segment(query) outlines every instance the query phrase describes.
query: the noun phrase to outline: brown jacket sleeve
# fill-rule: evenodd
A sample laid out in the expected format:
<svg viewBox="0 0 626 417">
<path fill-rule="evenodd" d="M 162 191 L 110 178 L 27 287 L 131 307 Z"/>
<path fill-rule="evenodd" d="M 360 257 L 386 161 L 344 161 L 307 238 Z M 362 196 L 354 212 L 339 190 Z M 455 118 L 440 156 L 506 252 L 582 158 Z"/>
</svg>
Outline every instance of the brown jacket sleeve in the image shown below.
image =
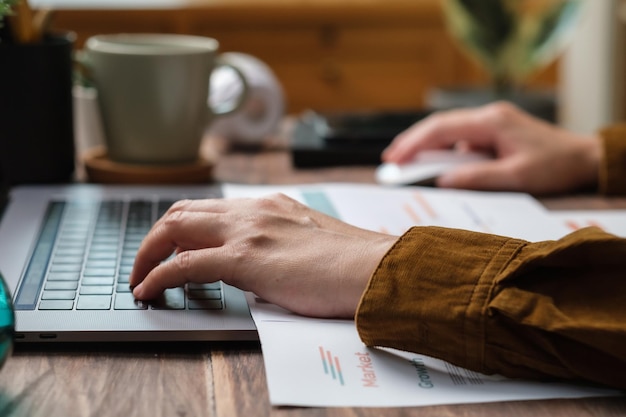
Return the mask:
<svg viewBox="0 0 626 417">
<path fill-rule="evenodd" d="M 415 227 L 404 234 L 386 255 L 371 278 L 357 311 L 357 328 L 364 343 L 370 346 L 391 347 L 432 356 L 481 373 L 527 378 L 560 378 L 589 381 L 626 389 L 626 241 L 595 228 L 583 229 L 556 241 L 534 243 L 481 233 L 434 227 Z"/>
<path fill-rule="evenodd" d="M 609 195 L 626 195 L 626 124 L 619 124 L 605 128 L 599 132 L 603 142 L 603 159 L 601 163 L 599 175 L 599 189 L 602 194 Z"/>
</svg>

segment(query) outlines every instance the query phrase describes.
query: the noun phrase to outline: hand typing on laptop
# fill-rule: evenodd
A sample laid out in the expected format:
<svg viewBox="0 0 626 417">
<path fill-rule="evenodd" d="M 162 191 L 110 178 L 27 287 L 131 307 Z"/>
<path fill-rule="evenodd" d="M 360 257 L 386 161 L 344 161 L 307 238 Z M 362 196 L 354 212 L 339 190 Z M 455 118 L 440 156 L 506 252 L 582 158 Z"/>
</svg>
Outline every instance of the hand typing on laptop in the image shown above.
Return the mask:
<svg viewBox="0 0 626 417">
<path fill-rule="evenodd" d="M 157 222 L 138 251 L 130 280 L 136 298 L 145 300 L 155 298 L 167 288 L 181 286 L 188 282 L 201 282 L 222 280 L 226 283 L 254 293 L 269 301 L 301 314 L 328 317 L 353 317 L 361 295 L 371 274 L 396 237 L 360 229 L 313 210 L 284 195 L 276 195 L 267 198 L 230 200 L 216 199 L 178 202 Z M 161 264 L 173 251 L 179 252 L 172 260 Z"/>
</svg>

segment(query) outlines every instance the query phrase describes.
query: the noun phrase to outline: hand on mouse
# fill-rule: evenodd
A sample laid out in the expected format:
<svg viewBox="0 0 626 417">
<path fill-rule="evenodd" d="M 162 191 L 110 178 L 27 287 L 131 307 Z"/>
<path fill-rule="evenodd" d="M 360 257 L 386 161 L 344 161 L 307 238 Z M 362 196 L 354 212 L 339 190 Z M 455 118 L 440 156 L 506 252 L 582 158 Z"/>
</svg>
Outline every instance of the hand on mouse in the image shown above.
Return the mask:
<svg viewBox="0 0 626 417">
<path fill-rule="evenodd" d="M 384 255 L 398 238 L 355 227 L 311 209 L 284 195 L 280 194 L 260 199 L 215 199 L 178 202 L 156 223 L 144 240 L 138 252 L 130 279 L 130 285 L 135 287 L 133 293 L 138 300 L 156 299 L 165 289 L 181 286 L 188 282 L 211 282 L 219 280 L 247 291 L 251 291 L 268 301 L 300 314 L 323 317 L 353 317 L 361 296 L 372 273 Z M 160 263 L 174 251 L 178 254 L 167 262 Z"/>
<path fill-rule="evenodd" d="M 559 193 L 597 184 L 602 149 L 599 137 L 578 135 L 530 116 L 511 104 L 504 101 L 476 108 L 455 110 L 436 113 L 417 123 L 396 137 L 382 155 L 383 162 L 402 163 L 412 160 L 418 152 L 425 150 L 458 148 L 465 150 L 491 152 L 495 159 L 453 169 L 440 176 L 436 181 L 437 186 L 451 188 L 522 191 L 537 194 Z"/>
</svg>

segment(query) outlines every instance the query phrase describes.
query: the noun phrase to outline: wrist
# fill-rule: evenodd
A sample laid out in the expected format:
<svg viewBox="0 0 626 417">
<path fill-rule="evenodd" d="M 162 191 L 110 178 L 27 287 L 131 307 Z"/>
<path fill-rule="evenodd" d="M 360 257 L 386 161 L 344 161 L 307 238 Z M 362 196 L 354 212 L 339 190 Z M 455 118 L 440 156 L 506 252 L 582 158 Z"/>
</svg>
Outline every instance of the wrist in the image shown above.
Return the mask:
<svg viewBox="0 0 626 417">
<path fill-rule="evenodd" d="M 354 318 L 362 297 L 372 276 L 374 275 L 382 260 L 397 240 L 398 236 L 385 235 L 381 235 L 381 239 L 369 242 L 363 249 L 361 253 L 354 257 L 357 262 L 350 271 L 345 271 L 344 276 L 353 278 L 346 280 L 347 284 L 343 290 L 346 311 L 345 316 Z"/>
<path fill-rule="evenodd" d="M 584 160 L 583 168 L 584 176 L 583 185 L 585 185 L 597 187 L 599 183 L 600 167 L 603 158 L 604 150 L 601 137 L 597 135 L 593 135 L 585 138 L 581 141 L 581 150 Z"/>
</svg>

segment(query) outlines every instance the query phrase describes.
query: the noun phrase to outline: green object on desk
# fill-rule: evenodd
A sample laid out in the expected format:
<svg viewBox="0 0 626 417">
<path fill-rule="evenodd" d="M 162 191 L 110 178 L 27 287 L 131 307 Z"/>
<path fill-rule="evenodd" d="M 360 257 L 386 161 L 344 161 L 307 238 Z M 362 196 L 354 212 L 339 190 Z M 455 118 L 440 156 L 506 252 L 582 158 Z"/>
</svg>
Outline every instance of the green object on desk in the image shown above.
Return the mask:
<svg viewBox="0 0 626 417">
<path fill-rule="evenodd" d="M 14 333 L 15 318 L 10 293 L 2 276 L 0 274 L 0 366 L 1 368 L 12 352 Z"/>
</svg>

